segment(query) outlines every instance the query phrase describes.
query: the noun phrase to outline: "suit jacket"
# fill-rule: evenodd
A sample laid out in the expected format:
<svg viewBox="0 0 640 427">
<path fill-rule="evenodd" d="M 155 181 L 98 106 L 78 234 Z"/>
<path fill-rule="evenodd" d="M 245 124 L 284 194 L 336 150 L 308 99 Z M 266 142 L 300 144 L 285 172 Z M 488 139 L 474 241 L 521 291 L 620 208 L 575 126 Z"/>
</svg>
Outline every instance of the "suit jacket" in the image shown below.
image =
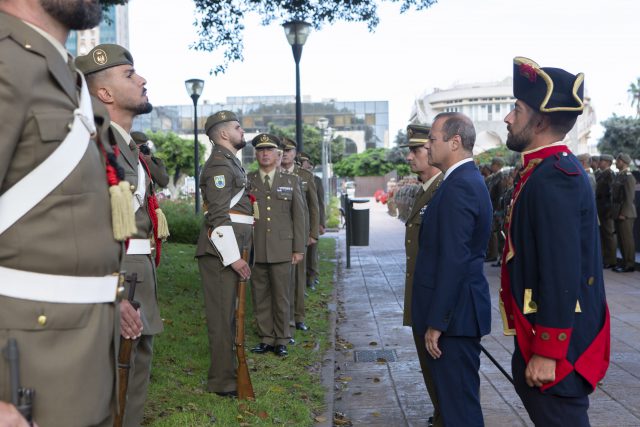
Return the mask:
<svg viewBox="0 0 640 427">
<path fill-rule="evenodd" d="M 605 295 L 597 215 L 592 191 L 586 173 L 579 162 L 564 145 L 552 145 L 525 155 L 522 176 L 515 189 L 508 238 L 503 256 L 501 297 L 510 329 L 505 329 L 505 333 L 516 334 L 518 347 L 526 362 L 535 354 L 557 360 L 555 382 L 546 384 L 542 389 L 562 396 L 580 396 L 591 392 L 607 370 L 609 355 L 609 318 Z"/>
<path fill-rule="evenodd" d="M 135 296 L 135 300 L 141 303 L 141 319 L 143 323 L 143 335 L 154 335 L 164 330 L 157 299 L 157 285 L 155 269 L 155 256 L 151 255 L 125 255 L 122 268 L 128 274 L 137 273 L 137 282 Z M 134 149 L 130 149 L 130 138 L 127 142 L 120 133 L 112 127 L 111 132 L 121 153 L 121 164 L 125 172 L 125 179 L 135 188 L 138 183 L 138 150 L 134 144 Z M 145 172 L 145 196 L 142 204 L 135 214 L 135 218 L 137 231 L 130 237 L 134 239 L 154 239 L 153 227 L 149 212 L 148 198 L 154 191 L 152 178 Z M 128 285 L 125 294 L 128 295 Z"/>
<path fill-rule="evenodd" d="M 259 263 L 275 263 L 291 261 L 292 253 L 305 253 L 304 204 L 303 198 L 296 176 L 276 171 L 270 189 L 267 189 L 262 180 L 258 171 L 249 174 L 251 194 L 256 198 L 259 214 L 255 222 L 254 235 L 254 260 Z"/>
<path fill-rule="evenodd" d="M 411 210 L 406 221 L 405 241 L 406 261 L 406 271 L 404 303 L 403 326 L 411 326 L 411 315 L 412 293 L 416 258 L 418 253 L 420 226 L 422 222 L 422 217 L 427 205 L 430 201 L 442 182 L 443 178 L 441 173 L 431 184 L 425 192 L 421 185 L 415 197 Z"/>
<path fill-rule="evenodd" d="M 99 424 L 110 416 L 114 377 L 113 350 L 115 304 L 63 304 L 31 301 L 0 296 L 0 348 L 5 347 L 7 337 L 16 337 L 20 353 L 21 383 L 37 390 L 34 418 L 41 425 L 87 426 Z M 104 161 L 96 141 L 90 141 L 88 148 L 77 166 L 62 183 L 0 236 L 0 266 L 40 273 L 74 276 L 102 276 L 118 272 L 120 267 L 121 244 L 114 240 L 111 222 L 111 210 Z M 42 36 L 18 19 L 0 12 L 0 125 L 0 194 L 4 193 L 48 157 L 67 135 L 78 101 L 76 77 L 58 51 Z M 5 358 L 0 356 L 0 400 L 9 401 L 8 370 Z M 101 104 L 93 104 L 97 124 L 108 124 L 108 116 Z"/>
<path fill-rule="evenodd" d="M 483 265 L 491 229 L 492 207 L 487 188 L 474 162 L 467 162 L 456 168 L 442 183 L 426 209 L 422 220 L 413 286 L 412 319 L 414 331 L 423 336 L 428 326 L 441 331 L 444 335 L 455 336 L 479 337 L 490 333 L 491 308 L 488 284 L 483 272 Z"/>
<path fill-rule="evenodd" d="M 613 219 L 616 221 L 621 214 L 627 218 L 636 218 L 637 214 L 634 201 L 635 199 L 635 189 L 636 181 L 628 168 L 618 173 L 618 174 L 614 179 L 611 187 L 612 199 L 612 211 Z"/>
</svg>

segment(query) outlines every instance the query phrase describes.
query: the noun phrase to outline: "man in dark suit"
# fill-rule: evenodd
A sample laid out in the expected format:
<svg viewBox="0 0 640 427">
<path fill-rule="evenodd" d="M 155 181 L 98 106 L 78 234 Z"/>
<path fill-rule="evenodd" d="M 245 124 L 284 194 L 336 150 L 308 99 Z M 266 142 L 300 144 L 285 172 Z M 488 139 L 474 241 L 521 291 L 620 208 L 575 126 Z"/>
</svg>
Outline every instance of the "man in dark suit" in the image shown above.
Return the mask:
<svg viewBox="0 0 640 427">
<path fill-rule="evenodd" d="M 505 118 L 508 131 L 507 147 L 522 154 L 523 168 L 513 194 L 509 213 L 506 218 L 507 238 L 503 255 L 500 298 L 506 335 L 516 335 L 512 366 L 515 389 L 536 426 L 590 426 L 587 411 L 589 405 L 588 394 L 592 392 L 607 370 L 609 357 L 609 315 L 605 297 L 595 200 L 585 171 L 566 145 L 562 142 L 583 110 L 583 74 L 574 75 L 558 68 L 541 67 L 529 59 L 517 56 L 514 60 L 513 88 L 516 101 L 514 109 Z"/>
<path fill-rule="evenodd" d="M 459 113 L 441 113 L 435 118 L 426 147 L 428 152 L 429 163 L 439 168 L 444 174 L 443 182 L 427 207 L 423 216 L 413 287 L 412 316 L 414 334 L 424 337 L 424 344 L 429 355 L 427 362 L 435 387 L 444 426 L 484 426 L 479 396 L 480 337 L 490 332 L 491 307 L 488 283 L 483 273 L 483 264 L 491 230 L 492 207 L 487 188 L 481 175 L 473 161 L 472 152 L 475 140 L 475 129 L 470 119 Z"/>
<path fill-rule="evenodd" d="M 405 241 L 406 259 L 406 269 L 404 307 L 403 326 L 411 326 L 411 305 L 414 274 L 419 244 L 419 236 L 423 213 L 442 181 L 443 175 L 439 169 L 429 164 L 426 146 L 429 135 L 430 127 L 412 124 L 408 126 L 407 133 L 408 143 L 400 147 L 408 147 L 410 151 L 406 158 L 412 172 L 417 173 L 422 184 L 414 198 L 411 209 L 406 221 Z M 423 377 L 430 398 L 434 407 L 434 415 L 429 418 L 429 425 L 441 426 L 437 396 L 427 362 L 427 354 L 422 334 L 414 334 L 414 340 Z"/>
</svg>

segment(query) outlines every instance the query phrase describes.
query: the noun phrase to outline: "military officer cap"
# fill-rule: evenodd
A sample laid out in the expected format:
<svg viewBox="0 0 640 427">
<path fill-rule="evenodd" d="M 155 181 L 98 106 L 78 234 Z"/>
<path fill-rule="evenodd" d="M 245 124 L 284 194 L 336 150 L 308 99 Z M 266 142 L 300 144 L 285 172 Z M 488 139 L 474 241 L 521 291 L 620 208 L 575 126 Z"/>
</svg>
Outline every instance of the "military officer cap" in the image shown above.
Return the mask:
<svg viewBox="0 0 640 427">
<path fill-rule="evenodd" d="M 612 155 L 608 154 L 602 154 L 600 157 L 601 162 L 602 160 L 610 162 L 610 163 L 613 162 L 614 159 Z"/>
<path fill-rule="evenodd" d="M 258 135 L 252 139 L 252 144 L 256 149 L 263 148 L 274 148 L 278 149 L 282 145 L 280 138 L 274 135 L 270 134 L 263 133 Z"/>
<path fill-rule="evenodd" d="M 136 144 L 137 145 L 139 145 L 147 143 L 149 139 L 145 133 L 138 131 L 134 131 L 130 133 L 131 137 Z"/>
<path fill-rule="evenodd" d="M 591 155 L 587 153 L 583 153 L 576 156 L 576 158 L 582 162 L 587 162 L 591 160 Z"/>
<path fill-rule="evenodd" d="M 630 165 L 631 163 L 631 158 L 628 154 L 624 153 L 619 153 L 616 158 L 616 160 L 619 160 L 623 162 L 627 165 Z"/>
<path fill-rule="evenodd" d="M 503 166 L 505 165 L 505 161 L 503 158 L 499 157 L 494 157 L 491 162 L 492 166 L 493 164 L 497 164 Z"/>
<path fill-rule="evenodd" d="M 562 112 L 572 114 L 576 116 L 582 114 L 584 107 L 584 74 L 580 73 L 575 75 L 559 68 L 541 67 L 530 59 L 517 56 L 514 60 L 513 73 L 513 91 L 516 98 L 521 100 L 536 111 L 547 114 Z"/>
<path fill-rule="evenodd" d="M 298 147 L 297 146 L 296 142 L 291 139 L 286 137 L 282 137 L 282 145 L 284 150 L 296 149 Z"/>
<path fill-rule="evenodd" d="M 311 164 L 313 164 L 310 157 L 307 153 L 301 152 L 299 154 L 298 152 L 298 157 L 300 161 L 300 162 L 307 161 Z"/>
<path fill-rule="evenodd" d="M 121 65 L 134 65 L 133 58 L 130 52 L 125 48 L 119 45 L 113 44 L 100 44 L 92 49 L 88 54 L 79 56 L 75 59 L 75 63 L 78 69 L 83 73 L 87 75 L 113 67 Z"/>
<path fill-rule="evenodd" d="M 411 124 L 407 126 L 407 143 L 398 146 L 403 147 L 417 147 L 422 146 L 429 141 L 429 134 L 431 128 L 428 126 L 416 124 Z"/>
<path fill-rule="evenodd" d="M 590 157 L 591 161 L 598 161 L 600 160 L 600 156 L 596 155 L 593 155 Z"/>
<path fill-rule="evenodd" d="M 232 121 L 239 121 L 235 113 L 225 110 L 221 110 L 209 116 L 206 121 L 204 129 L 206 134 L 208 134 L 210 129 L 216 125 L 222 123 Z"/>
</svg>

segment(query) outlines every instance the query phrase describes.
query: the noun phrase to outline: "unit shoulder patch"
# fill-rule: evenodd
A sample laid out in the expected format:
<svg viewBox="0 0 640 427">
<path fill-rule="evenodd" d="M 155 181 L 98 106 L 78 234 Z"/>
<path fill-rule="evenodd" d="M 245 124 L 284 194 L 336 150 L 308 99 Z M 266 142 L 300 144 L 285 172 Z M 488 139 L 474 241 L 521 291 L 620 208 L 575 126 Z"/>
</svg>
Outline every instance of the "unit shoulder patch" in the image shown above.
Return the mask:
<svg viewBox="0 0 640 427">
<path fill-rule="evenodd" d="M 226 182 L 225 181 L 225 176 L 223 175 L 218 175 L 214 176 L 214 181 L 215 187 L 220 189 L 225 187 Z"/>
</svg>

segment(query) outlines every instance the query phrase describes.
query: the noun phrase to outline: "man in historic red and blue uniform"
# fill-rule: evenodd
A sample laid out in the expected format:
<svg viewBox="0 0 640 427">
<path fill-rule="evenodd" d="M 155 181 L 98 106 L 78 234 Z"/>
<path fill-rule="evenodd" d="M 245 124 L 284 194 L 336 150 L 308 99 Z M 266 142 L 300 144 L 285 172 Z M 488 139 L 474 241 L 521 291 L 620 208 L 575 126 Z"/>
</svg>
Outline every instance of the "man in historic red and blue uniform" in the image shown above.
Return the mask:
<svg viewBox="0 0 640 427">
<path fill-rule="evenodd" d="M 507 147 L 522 154 L 522 167 L 506 218 L 508 233 L 502 259 L 501 306 L 506 335 L 515 335 L 515 348 L 512 365 L 515 388 L 536 426 L 588 426 L 588 396 L 604 376 L 609 363 L 610 335 L 609 314 L 605 297 L 596 206 L 588 179 L 579 162 L 563 141 L 584 109 L 583 98 L 584 77 L 582 73 L 575 75 L 558 68 L 542 68 L 528 58 L 516 57 L 514 61 L 513 87 L 516 100 L 515 107 L 505 118 L 508 130 Z"/>
</svg>

